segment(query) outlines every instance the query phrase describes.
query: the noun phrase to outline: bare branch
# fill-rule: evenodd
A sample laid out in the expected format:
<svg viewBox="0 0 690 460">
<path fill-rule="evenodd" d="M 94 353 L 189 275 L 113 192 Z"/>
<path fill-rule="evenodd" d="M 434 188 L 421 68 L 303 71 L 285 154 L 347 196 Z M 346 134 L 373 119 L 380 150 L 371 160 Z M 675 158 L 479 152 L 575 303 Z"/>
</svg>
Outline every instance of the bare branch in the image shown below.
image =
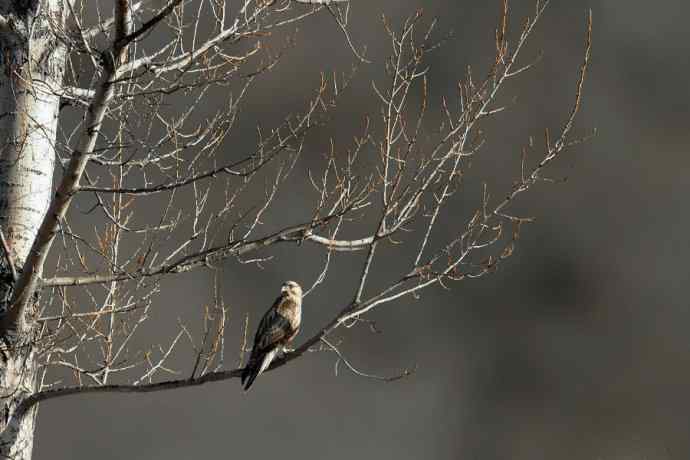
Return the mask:
<svg viewBox="0 0 690 460">
<path fill-rule="evenodd" d="M 111 17 L 88 29 L 82 31 L 81 35 L 85 41 L 92 39 L 98 35 L 104 33 L 115 24 L 116 15 Z M 143 6 L 152 1 L 153 0 L 143 0 L 135 3 L 131 5 L 130 10 L 131 14 L 138 12 Z M 80 31 L 81 31 L 81 27 L 78 23 L 77 25 Z"/>
<path fill-rule="evenodd" d="M 126 8 L 122 9 L 122 13 L 116 14 L 116 26 L 118 33 L 115 45 L 123 48 L 143 35 L 149 32 L 154 28 L 162 21 L 169 16 L 176 7 L 181 4 L 183 0 L 171 0 L 168 4 L 157 13 L 154 17 L 150 19 L 135 31 L 130 33 L 128 29 L 119 26 L 124 23 L 124 13 L 131 17 L 130 11 Z"/>
<path fill-rule="evenodd" d="M 196 268 L 207 266 L 217 260 L 228 257 L 241 256 L 253 251 L 270 246 L 277 243 L 290 242 L 297 242 L 307 239 L 311 231 L 324 225 L 343 214 L 339 213 L 322 218 L 317 220 L 286 228 L 271 235 L 259 239 L 247 241 L 233 241 L 225 245 L 208 249 L 204 251 L 181 257 L 177 260 L 150 268 L 128 273 L 99 274 L 82 276 L 76 276 L 56 277 L 45 280 L 44 286 L 81 286 L 91 284 L 97 284 L 115 281 L 133 280 L 165 274 L 183 273 Z"/>
<path fill-rule="evenodd" d="M 386 382 L 392 382 L 411 375 L 412 371 L 405 369 L 401 374 L 385 377 L 387 376 L 382 376 L 366 373 L 354 367 L 338 348 L 333 344 L 329 342 L 326 338 L 322 337 L 321 341 L 327 345 L 329 349 L 338 355 L 338 361 L 336 361 L 335 370 L 337 376 L 338 363 L 342 361 L 352 373 L 358 376 Z"/>
</svg>

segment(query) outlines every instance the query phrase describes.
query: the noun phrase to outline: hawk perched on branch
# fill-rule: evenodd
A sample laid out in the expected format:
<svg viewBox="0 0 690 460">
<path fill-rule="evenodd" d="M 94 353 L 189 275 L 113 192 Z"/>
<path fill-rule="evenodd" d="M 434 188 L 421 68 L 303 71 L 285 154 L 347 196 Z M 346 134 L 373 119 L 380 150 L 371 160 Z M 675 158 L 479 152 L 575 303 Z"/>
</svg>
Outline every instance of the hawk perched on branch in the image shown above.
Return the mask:
<svg viewBox="0 0 690 460">
<path fill-rule="evenodd" d="M 242 372 L 241 379 L 245 392 L 249 389 L 257 376 L 266 370 L 279 351 L 284 350 L 286 345 L 295 337 L 299 330 L 301 319 L 302 290 L 299 284 L 293 281 L 286 281 L 282 286 L 280 295 L 274 302 L 270 309 L 265 313 L 260 322 L 256 333 L 250 359 Z"/>
</svg>

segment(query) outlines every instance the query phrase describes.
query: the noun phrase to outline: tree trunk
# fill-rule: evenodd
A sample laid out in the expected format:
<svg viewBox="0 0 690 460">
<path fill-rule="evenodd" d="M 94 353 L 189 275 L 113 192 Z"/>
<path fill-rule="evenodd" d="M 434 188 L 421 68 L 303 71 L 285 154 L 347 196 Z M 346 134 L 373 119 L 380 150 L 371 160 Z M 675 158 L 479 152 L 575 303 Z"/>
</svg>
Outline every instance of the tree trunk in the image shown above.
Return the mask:
<svg viewBox="0 0 690 460">
<path fill-rule="evenodd" d="M 2 2 L 0 13 L 5 20 L 0 35 L 0 225 L 7 241 L 15 267 L 20 270 L 26 258 L 52 197 L 52 180 L 54 172 L 56 134 L 60 99 L 50 88 L 61 88 L 65 66 L 65 48 L 58 39 L 58 33 L 64 33 L 65 16 L 68 9 L 62 0 L 16 0 Z M 15 459 L 31 459 L 33 441 L 35 410 L 18 419 L 13 416 L 15 408 L 27 396 L 36 391 L 37 373 L 33 321 L 21 321 L 13 331 L 2 331 L 3 340 L 0 364 L 0 457 Z M 2 257 L 3 262 L 2 290 L 0 298 L 5 310 L 13 282 Z"/>
<path fill-rule="evenodd" d="M 15 347 L 19 349 L 2 357 L 2 367 L 0 371 L 0 389 L 3 393 L 2 404 L 2 419 L 0 425 L 3 431 L 0 437 L 0 458 L 17 459 L 27 460 L 31 459 L 34 433 L 36 408 L 31 409 L 21 417 L 13 417 L 15 410 L 22 400 L 36 391 L 37 369 L 34 350 L 30 341 L 26 341 L 25 346 Z"/>
</svg>

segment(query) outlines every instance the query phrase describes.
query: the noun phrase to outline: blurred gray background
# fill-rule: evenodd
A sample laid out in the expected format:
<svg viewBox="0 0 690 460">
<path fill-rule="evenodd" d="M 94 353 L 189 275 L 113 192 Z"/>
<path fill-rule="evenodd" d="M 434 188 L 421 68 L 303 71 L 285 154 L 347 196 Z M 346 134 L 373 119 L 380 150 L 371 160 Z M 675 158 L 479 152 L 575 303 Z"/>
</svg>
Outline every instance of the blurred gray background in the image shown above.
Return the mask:
<svg viewBox="0 0 690 460">
<path fill-rule="evenodd" d="M 508 187 L 518 171 L 519 149 L 531 135 L 540 138 L 545 127 L 557 128 L 567 114 L 582 57 L 586 12 L 591 7 L 594 20 L 592 64 L 576 129 L 581 135 L 599 129 L 593 141 L 569 151 L 550 176 L 569 178 L 562 184 L 538 186 L 519 206 L 537 221 L 524 228 L 517 253 L 494 275 L 424 292 L 421 299 L 388 304 L 372 314 L 382 332 L 374 335 L 363 327 L 335 333 L 351 361 L 366 372 L 388 375 L 416 366 L 414 375 L 389 384 L 334 371 L 335 356 L 315 352 L 260 378 L 247 395 L 235 379 L 192 389 L 145 395 L 90 396 L 52 401 L 40 407 L 35 458 L 164 459 L 217 458 L 362 459 L 685 459 L 690 457 L 690 341 L 687 333 L 690 317 L 687 300 L 690 220 L 685 209 L 689 162 L 688 2 L 627 0 L 552 1 L 525 56 L 544 50 L 544 60 L 532 71 L 504 90 L 505 101 L 517 97 L 516 104 L 487 126 L 488 145 L 472 174 L 478 179 L 467 189 L 468 203 L 476 203 L 479 179 Z M 394 25 L 421 7 L 427 20 L 438 17 L 440 31 L 453 31 L 455 37 L 431 58 L 431 97 L 436 106 L 441 95 L 455 96 L 455 86 L 469 64 L 481 75 L 492 58 L 494 25 L 499 13 L 499 1 L 469 0 L 354 0 L 351 8 L 356 44 L 366 44 L 372 65 L 362 67 L 331 128 L 320 135 L 325 142 L 333 135 L 346 142 L 356 133 L 364 114 L 377 115 L 370 81 L 381 77 L 381 66 L 389 48 L 379 16 L 384 12 Z M 251 131 L 256 120 L 277 121 L 312 96 L 320 72 L 348 71 L 354 58 L 329 15 L 318 15 L 291 31 L 298 45 L 252 89 L 243 113 L 243 126 Z M 245 313 L 250 312 L 252 332 L 284 279 L 293 278 L 309 286 L 321 268 L 323 253 L 314 247 L 283 246 L 273 252 L 276 259 L 260 267 L 229 262 L 220 269 L 224 300 L 232 307 L 227 353 L 236 357 Z M 302 338 L 310 336 L 350 298 L 362 255 L 338 257 L 326 284 L 306 299 Z M 213 284 L 211 272 L 196 272 L 165 283 L 156 315 L 167 325 L 208 301 Z M 298 196 L 284 195 L 266 219 L 266 232 L 302 204 Z M 513 0 L 513 26 L 533 7 L 533 0 Z M 375 268 L 383 274 L 397 266 L 393 257 Z M 292 176 L 295 181 L 306 180 L 305 168 Z"/>
</svg>

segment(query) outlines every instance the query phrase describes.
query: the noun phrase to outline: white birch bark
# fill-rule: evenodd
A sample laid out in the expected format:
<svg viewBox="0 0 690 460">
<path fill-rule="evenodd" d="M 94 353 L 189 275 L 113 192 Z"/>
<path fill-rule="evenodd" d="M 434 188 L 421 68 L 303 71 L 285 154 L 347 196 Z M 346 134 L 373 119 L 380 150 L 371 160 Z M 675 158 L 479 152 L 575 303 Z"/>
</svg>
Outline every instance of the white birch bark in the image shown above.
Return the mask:
<svg viewBox="0 0 690 460">
<path fill-rule="evenodd" d="M 59 46 L 52 26 L 45 17 L 52 12 L 54 18 L 60 18 L 62 1 L 53 0 L 45 5 L 53 11 L 42 12 L 35 20 L 28 19 L 25 24 L 14 24 L 15 30 L 6 30 L 0 33 L 0 120 L 0 222 L 13 253 L 16 265 L 20 267 L 28 254 L 38 228 L 50 202 L 55 158 L 54 148 L 59 107 L 59 96 L 50 93 L 46 86 L 61 87 L 64 70 L 64 47 Z M 29 68 L 27 57 L 30 52 L 32 64 Z"/>
<path fill-rule="evenodd" d="M 67 9 L 62 0 L 45 0 L 41 2 L 22 1 L 4 2 L 0 9 L 3 19 L 0 35 L 0 225 L 6 237 L 15 267 L 21 268 L 29 252 L 52 197 L 52 180 L 54 172 L 56 135 L 60 98 L 47 88 L 59 88 L 62 83 L 65 64 L 65 49 L 57 39 L 57 33 L 62 27 Z M 37 370 L 30 323 L 21 323 L 29 329 L 13 331 L 12 337 L 5 336 L 4 350 L 0 359 L 0 458 L 31 459 L 35 415 L 32 411 L 21 418 L 13 417 L 14 410 L 23 399 L 36 391 L 36 376 Z"/>
</svg>

